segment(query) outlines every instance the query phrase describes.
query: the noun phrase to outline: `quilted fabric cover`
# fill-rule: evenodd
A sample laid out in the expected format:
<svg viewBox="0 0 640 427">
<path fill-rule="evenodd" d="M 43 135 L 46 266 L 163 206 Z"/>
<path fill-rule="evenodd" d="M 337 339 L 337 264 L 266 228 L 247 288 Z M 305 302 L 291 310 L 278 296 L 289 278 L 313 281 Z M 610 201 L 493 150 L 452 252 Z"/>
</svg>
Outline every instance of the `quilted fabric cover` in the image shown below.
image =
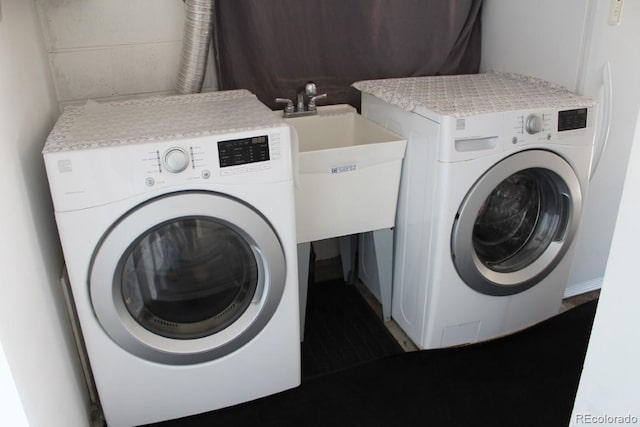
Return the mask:
<svg viewBox="0 0 640 427">
<path fill-rule="evenodd" d="M 353 84 L 356 89 L 374 96 L 407 111 L 415 111 L 421 107 L 442 115 L 457 117 L 496 112 L 542 108 L 572 108 L 589 107 L 596 104 L 593 100 L 574 94 L 562 86 L 539 79 L 512 73 L 492 73 L 457 75 L 416 77 L 361 81 Z"/>
</svg>

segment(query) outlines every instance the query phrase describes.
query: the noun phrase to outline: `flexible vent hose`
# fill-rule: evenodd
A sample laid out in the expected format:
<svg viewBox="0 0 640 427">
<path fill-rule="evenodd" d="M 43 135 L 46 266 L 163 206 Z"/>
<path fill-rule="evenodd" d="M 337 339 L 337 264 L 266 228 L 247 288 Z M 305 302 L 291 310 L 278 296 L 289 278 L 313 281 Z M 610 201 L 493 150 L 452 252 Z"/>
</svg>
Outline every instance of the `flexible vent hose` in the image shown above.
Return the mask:
<svg viewBox="0 0 640 427">
<path fill-rule="evenodd" d="M 183 0 L 185 5 L 185 22 L 183 42 L 181 58 L 176 83 L 176 93 L 183 94 L 197 93 L 201 91 L 204 80 L 210 43 L 212 35 L 215 0 Z"/>
</svg>

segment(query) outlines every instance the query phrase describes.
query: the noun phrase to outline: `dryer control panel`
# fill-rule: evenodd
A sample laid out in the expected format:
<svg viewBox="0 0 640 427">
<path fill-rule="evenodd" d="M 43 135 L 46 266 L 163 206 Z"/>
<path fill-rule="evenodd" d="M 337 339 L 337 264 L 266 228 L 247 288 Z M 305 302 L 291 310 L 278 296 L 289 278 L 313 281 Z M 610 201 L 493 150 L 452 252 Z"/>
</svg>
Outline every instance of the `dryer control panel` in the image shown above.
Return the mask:
<svg viewBox="0 0 640 427">
<path fill-rule="evenodd" d="M 269 135 L 261 135 L 237 139 L 218 141 L 217 146 L 218 150 L 220 167 L 222 168 L 266 161 L 270 160 L 269 153 Z"/>
<path fill-rule="evenodd" d="M 279 180 L 283 168 L 290 169 L 288 161 L 281 165 L 282 153 L 282 130 L 269 131 L 223 135 L 207 136 L 179 142 L 175 141 L 169 144 L 157 144 L 141 159 L 144 166 L 144 182 L 150 187 L 160 184 L 169 183 L 192 182 L 199 179 L 210 180 L 213 176 L 217 182 L 225 182 L 231 175 L 236 182 L 267 181 L 273 178 L 263 176 L 259 178 L 251 176 L 239 177 L 239 175 L 265 171 L 275 168 L 270 175 L 278 175 Z"/>
<path fill-rule="evenodd" d="M 57 211 L 75 210 L 107 203 L 136 195 L 170 187 L 177 189 L 213 189 L 230 185 L 293 181 L 293 171 L 289 127 L 282 126 L 231 133 L 198 136 L 190 138 L 134 144 L 115 145 L 93 149 L 51 152 L 44 155 L 50 181 L 54 182 L 56 190 L 52 194 Z"/>
</svg>

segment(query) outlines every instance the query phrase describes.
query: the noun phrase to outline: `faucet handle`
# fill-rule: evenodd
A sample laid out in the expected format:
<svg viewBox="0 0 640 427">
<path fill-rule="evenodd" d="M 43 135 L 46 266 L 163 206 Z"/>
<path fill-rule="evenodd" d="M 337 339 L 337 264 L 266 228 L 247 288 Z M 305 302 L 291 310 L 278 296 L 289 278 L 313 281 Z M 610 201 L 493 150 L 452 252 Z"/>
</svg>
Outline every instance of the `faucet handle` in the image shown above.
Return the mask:
<svg viewBox="0 0 640 427">
<path fill-rule="evenodd" d="M 327 98 L 327 94 L 325 93 L 326 94 L 317 95 L 310 98 L 308 105 L 308 109 L 311 110 L 315 110 L 316 108 L 316 101 L 320 99 L 325 99 Z"/>
<path fill-rule="evenodd" d="M 279 104 L 286 104 L 284 111 L 286 113 L 293 113 L 294 111 L 294 106 L 292 100 L 283 98 L 277 98 L 276 97 L 275 102 Z"/>
</svg>

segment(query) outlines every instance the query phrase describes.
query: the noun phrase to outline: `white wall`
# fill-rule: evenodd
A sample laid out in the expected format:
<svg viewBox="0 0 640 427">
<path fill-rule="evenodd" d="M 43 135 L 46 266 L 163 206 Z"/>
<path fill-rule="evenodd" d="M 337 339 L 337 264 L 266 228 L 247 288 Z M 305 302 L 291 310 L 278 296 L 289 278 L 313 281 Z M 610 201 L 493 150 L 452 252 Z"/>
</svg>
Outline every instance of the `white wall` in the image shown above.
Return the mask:
<svg viewBox="0 0 640 427">
<path fill-rule="evenodd" d="M 640 151 L 640 113 L 636 121 L 634 141 L 614 235 L 597 311 L 572 416 L 571 426 L 586 425 L 584 416 L 636 416 L 635 424 L 640 422 L 640 342 L 638 338 L 640 288 L 638 284 L 638 250 L 637 245 L 640 240 Z M 631 423 L 614 423 L 604 422 L 597 425 L 622 425 Z"/>
<path fill-rule="evenodd" d="M 619 213 L 619 206 L 634 134 L 634 124 L 640 108 L 640 52 L 637 46 L 640 35 L 640 1 L 628 1 L 624 3 L 620 25 L 614 26 L 609 24 L 609 12 L 612 1 L 597 1 L 594 5 L 594 20 L 590 48 L 587 52 L 583 86 L 585 94 L 598 99 L 600 111 L 610 108 L 611 118 L 606 148 L 603 152 L 604 138 L 597 138 L 594 159 L 599 162 L 591 177 L 585 206 L 576 242 L 576 250 L 569 280 L 570 288 L 577 284 L 595 282 L 603 277 L 605 271 L 616 220 Z M 606 62 L 609 62 L 611 81 L 611 101 L 610 106 L 604 94 L 603 77 Z M 605 130 L 602 126 L 597 135 Z"/>
<path fill-rule="evenodd" d="M 558 83 L 573 91 L 577 91 L 580 80 L 580 65 L 582 61 L 582 52 L 575 48 L 585 44 L 584 26 L 589 17 L 589 2 L 584 0 L 547 0 L 525 1 L 503 0 L 485 0 L 483 4 L 482 19 L 482 33 L 481 72 L 496 71 L 513 72 L 536 77 Z"/>
<path fill-rule="evenodd" d="M 86 426 L 88 421 L 88 400 L 63 303 L 58 281 L 62 260 L 42 158 L 40 152 L 46 137 L 58 114 L 57 101 L 47 64 L 47 58 L 34 0 L 2 0 L 2 20 L 0 24 L 0 145 L 2 151 L 2 167 L 0 173 L 2 204 L 0 212 L 0 268 L 2 275 L 2 296 L 0 300 L 0 340 L 26 415 L 31 426 Z M 1 411 L 0 425 L 14 425 L 6 418 L 12 412 Z"/>
<path fill-rule="evenodd" d="M 4 351 L 2 344 L 0 340 L 0 410 L 2 414 L 2 420 L 5 425 L 10 425 L 13 427 L 24 427 L 28 426 L 28 422 L 19 394 Z"/>
<path fill-rule="evenodd" d="M 173 92 L 179 64 L 184 22 L 184 6 L 182 0 L 36 0 L 39 9 L 44 35 L 58 100 L 63 104 L 74 101 L 156 93 L 164 94 Z M 203 90 L 216 89 L 214 72 L 208 71 Z M 210 59 L 209 70 L 214 70 Z"/>
</svg>

